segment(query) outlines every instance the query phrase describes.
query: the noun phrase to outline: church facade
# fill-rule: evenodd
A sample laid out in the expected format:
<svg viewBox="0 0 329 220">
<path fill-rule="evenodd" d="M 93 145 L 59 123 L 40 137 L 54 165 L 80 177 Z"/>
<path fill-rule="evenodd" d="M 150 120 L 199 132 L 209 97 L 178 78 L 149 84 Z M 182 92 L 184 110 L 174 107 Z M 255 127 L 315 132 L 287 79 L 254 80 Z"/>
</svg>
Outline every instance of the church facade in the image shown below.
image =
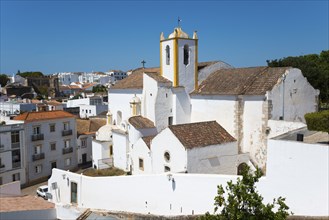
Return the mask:
<svg viewBox="0 0 329 220">
<path fill-rule="evenodd" d="M 270 126 L 269 120 L 295 121 L 304 122 L 304 113 L 317 111 L 317 99 L 319 92 L 312 87 L 303 76 L 300 70 L 288 67 L 282 68 L 261 67 L 235 68 L 221 61 L 207 62 L 198 62 L 198 39 L 196 31 L 191 38 L 178 26 L 166 39 L 161 32 L 160 39 L 160 68 L 142 68 L 134 70 L 128 77 L 120 81 L 109 89 L 109 108 L 108 119 L 113 136 L 113 158 L 124 158 L 122 166 L 125 170 L 134 173 L 156 173 L 170 171 L 157 161 L 160 156 L 163 160 L 165 152 L 178 153 L 185 147 L 184 143 L 174 142 L 168 142 L 167 147 L 160 144 L 167 139 L 164 134 L 168 134 L 168 140 L 174 136 L 170 128 L 177 125 L 184 125 L 188 132 L 189 124 L 216 121 L 224 130 L 219 133 L 212 133 L 211 129 L 206 130 L 209 137 L 229 134 L 234 140 L 228 151 L 231 159 L 218 166 L 229 166 L 233 169 L 217 169 L 210 168 L 213 161 L 200 162 L 203 149 L 213 149 L 213 157 L 221 157 L 221 144 L 202 144 L 197 146 L 192 158 L 183 153 L 181 160 L 186 162 L 184 166 L 196 167 L 201 166 L 208 169 L 174 169 L 174 172 L 188 171 L 192 172 L 236 174 L 238 166 L 242 163 L 252 164 L 262 168 L 266 168 L 267 138 L 271 131 L 277 129 Z M 131 117 L 141 116 L 142 120 L 131 120 Z M 141 160 L 140 154 L 147 155 L 146 159 Z M 132 131 L 139 135 L 132 138 Z M 178 164 L 180 160 L 175 160 Z"/>
</svg>

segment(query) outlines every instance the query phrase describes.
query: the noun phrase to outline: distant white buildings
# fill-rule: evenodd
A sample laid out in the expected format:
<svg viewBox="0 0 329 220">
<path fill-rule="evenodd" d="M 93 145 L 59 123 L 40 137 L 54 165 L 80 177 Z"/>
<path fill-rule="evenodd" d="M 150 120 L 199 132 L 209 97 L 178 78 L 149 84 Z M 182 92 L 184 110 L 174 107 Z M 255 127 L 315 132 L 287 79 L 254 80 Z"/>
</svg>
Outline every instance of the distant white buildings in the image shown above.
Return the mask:
<svg viewBox="0 0 329 220">
<path fill-rule="evenodd" d="M 102 112 L 107 111 L 108 107 L 104 102 L 103 104 L 103 98 L 100 96 L 92 96 L 94 97 L 76 99 L 68 100 L 66 106 L 67 108 L 78 107 L 80 108 L 80 114 L 79 112 L 80 118 L 88 118 L 92 116 L 96 116 Z"/>
</svg>

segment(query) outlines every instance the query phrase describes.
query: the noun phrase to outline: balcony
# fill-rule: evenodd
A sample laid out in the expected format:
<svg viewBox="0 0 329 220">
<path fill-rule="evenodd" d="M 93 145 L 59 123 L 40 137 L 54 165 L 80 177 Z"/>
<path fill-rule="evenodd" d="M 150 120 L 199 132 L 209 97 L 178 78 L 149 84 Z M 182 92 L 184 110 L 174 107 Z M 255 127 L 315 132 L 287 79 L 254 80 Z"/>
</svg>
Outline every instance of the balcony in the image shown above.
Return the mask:
<svg viewBox="0 0 329 220">
<path fill-rule="evenodd" d="M 5 167 L 5 165 L 4 164 L 0 164 L 0 169 Z"/>
<path fill-rule="evenodd" d="M 62 136 L 65 136 L 72 135 L 72 129 L 68 130 L 63 130 L 62 132 Z"/>
<path fill-rule="evenodd" d="M 20 147 L 20 142 L 16 143 L 12 143 L 11 145 L 12 149 L 19 149 Z"/>
<path fill-rule="evenodd" d="M 20 168 L 21 166 L 21 161 L 17 161 L 19 162 L 13 162 L 12 164 L 12 168 Z"/>
<path fill-rule="evenodd" d="M 31 135 L 32 142 L 33 141 L 44 140 L 44 134 L 33 134 L 35 135 Z"/>
<path fill-rule="evenodd" d="M 4 149 L 4 145 L 1 144 L 0 147 L 0 151 L 3 151 Z"/>
<path fill-rule="evenodd" d="M 32 160 L 35 161 L 40 160 L 45 158 L 45 154 L 43 153 L 38 153 L 40 154 L 36 154 L 32 155 Z"/>
<path fill-rule="evenodd" d="M 67 147 L 69 148 L 64 148 L 62 149 L 62 153 L 65 154 L 72 153 L 73 151 L 73 147 Z"/>
</svg>

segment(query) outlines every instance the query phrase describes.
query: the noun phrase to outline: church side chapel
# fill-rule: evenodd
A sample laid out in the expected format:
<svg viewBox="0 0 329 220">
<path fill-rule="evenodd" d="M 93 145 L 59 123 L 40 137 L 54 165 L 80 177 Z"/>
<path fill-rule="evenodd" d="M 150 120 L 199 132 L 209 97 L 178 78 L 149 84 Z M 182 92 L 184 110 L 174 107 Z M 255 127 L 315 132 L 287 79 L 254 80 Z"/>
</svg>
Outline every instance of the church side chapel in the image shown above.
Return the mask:
<svg viewBox="0 0 329 220">
<path fill-rule="evenodd" d="M 316 111 L 319 92 L 310 85 L 299 69 L 287 67 L 283 68 L 259 67 L 236 68 L 222 61 L 198 62 L 198 37 L 195 31 L 191 37 L 178 25 L 167 38 L 161 32 L 160 39 L 160 68 L 140 68 L 132 71 L 130 75 L 109 88 L 108 96 L 109 102 L 108 124 L 100 129 L 93 143 L 93 161 L 111 161 L 110 165 L 124 170 L 133 174 L 144 174 L 170 172 L 227 174 L 234 175 L 238 173 L 238 167 L 245 163 L 252 167 L 266 168 L 267 144 L 268 136 L 280 128 L 280 122 L 288 121 L 297 122 L 304 122 L 304 113 Z M 102 146 L 97 137 L 110 136 Z M 273 120 L 278 123 L 268 123 Z"/>
</svg>

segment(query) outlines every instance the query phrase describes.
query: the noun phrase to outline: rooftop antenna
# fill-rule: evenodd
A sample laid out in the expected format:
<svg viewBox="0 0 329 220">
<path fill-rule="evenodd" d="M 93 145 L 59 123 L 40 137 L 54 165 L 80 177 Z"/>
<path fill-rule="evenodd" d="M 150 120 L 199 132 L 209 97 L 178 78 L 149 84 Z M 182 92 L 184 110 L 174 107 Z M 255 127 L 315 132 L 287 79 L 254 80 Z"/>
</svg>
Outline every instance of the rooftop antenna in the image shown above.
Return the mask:
<svg viewBox="0 0 329 220">
<path fill-rule="evenodd" d="M 183 21 L 179 18 L 181 17 L 178 17 L 178 27 L 182 27 L 180 26 L 180 22 Z"/>
<path fill-rule="evenodd" d="M 143 68 L 145 68 L 145 65 L 146 61 L 144 60 L 141 61 Z"/>
</svg>

